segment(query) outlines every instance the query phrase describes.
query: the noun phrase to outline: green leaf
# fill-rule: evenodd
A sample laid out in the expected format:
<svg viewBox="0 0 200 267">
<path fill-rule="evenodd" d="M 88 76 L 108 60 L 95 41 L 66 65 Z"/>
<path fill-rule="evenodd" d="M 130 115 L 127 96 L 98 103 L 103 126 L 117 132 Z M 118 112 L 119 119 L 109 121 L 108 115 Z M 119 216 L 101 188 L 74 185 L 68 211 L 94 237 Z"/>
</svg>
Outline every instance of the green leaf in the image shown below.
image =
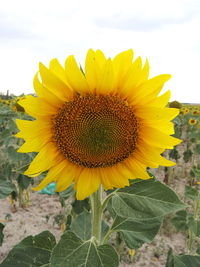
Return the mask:
<svg viewBox="0 0 200 267">
<path fill-rule="evenodd" d="M 29 188 L 27 187 L 31 184 L 32 180 L 31 178 L 26 176 L 22 174 L 19 174 L 18 178 L 17 179 L 18 184 L 23 190 Z"/>
<path fill-rule="evenodd" d="M 91 215 L 91 213 L 86 210 L 85 210 L 74 219 L 71 224 L 71 230 L 79 237 L 83 240 L 87 240 L 91 238 L 92 232 Z M 109 228 L 107 224 L 103 221 L 102 220 L 101 230 L 102 228 L 101 238 L 103 238 L 108 230 Z"/>
<path fill-rule="evenodd" d="M 17 192 L 15 185 L 9 181 L 5 180 L 0 180 L 0 199 L 6 198 L 9 195 L 14 191 Z"/>
<path fill-rule="evenodd" d="M 118 267 L 118 256 L 115 250 L 109 245 L 105 245 L 97 246 L 94 241 L 90 240 L 84 242 L 76 236 L 73 232 L 67 231 L 63 235 L 58 243 L 53 250 L 51 259 L 50 260 L 50 267 L 72 267 L 72 266 L 76 267 L 80 266 L 91 267 L 93 266 L 98 267 Z"/>
<path fill-rule="evenodd" d="M 81 213 L 86 209 L 86 210 L 90 210 L 89 198 L 86 198 L 86 199 L 79 201 L 81 200 L 77 200 L 75 199 L 72 205 L 73 209 L 73 210 L 76 214 L 80 214 Z"/>
<path fill-rule="evenodd" d="M 195 151 L 196 153 L 200 154 L 200 144 L 196 144 Z"/>
<path fill-rule="evenodd" d="M 189 226 L 188 225 L 191 220 L 192 220 L 192 214 L 187 213 L 187 211 L 185 210 L 181 210 L 180 212 L 179 210 L 171 220 L 171 223 L 175 226 L 177 230 L 182 231 L 188 230 Z"/>
<path fill-rule="evenodd" d="M 185 198 L 188 199 L 195 200 L 198 196 L 198 190 L 197 189 L 190 186 L 187 186 L 186 184 L 185 189 Z"/>
<path fill-rule="evenodd" d="M 196 267 L 200 266 L 200 256 L 185 255 L 177 255 L 173 254 L 172 249 L 170 249 L 169 253 L 168 251 L 168 256 L 167 260 L 166 267 Z"/>
<path fill-rule="evenodd" d="M 72 231 L 83 240 L 87 240 L 91 238 L 91 227 L 92 229 L 91 220 L 91 213 L 87 211 L 85 211 L 80 214 L 72 221 L 71 228 Z"/>
<path fill-rule="evenodd" d="M 4 224 L 0 223 L 0 247 L 2 245 L 4 236 L 3 231 L 3 230 L 5 226 Z"/>
<path fill-rule="evenodd" d="M 142 246 L 143 243 L 151 242 L 152 241 L 159 230 L 162 222 L 161 220 L 154 220 L 146 222 L 147 221 L 140 221 L 124 218 L 117 216 L 115 219 L 111 228 L 112 231 L 115 231 L 120 232 L 122 238 L 125 242 L 128 247 L 132 249 L 136 249 Z"/>
<path fill-rule="evenodd" d="M 194 219 L 192 220 L 191 220 L 189 224 L 189 228 L 196 236 L 200 236 L 200 221 Z"/>
<path fill-rule="evenodd" d="M 18 267 L 39 267 L 49 263 L 50 255 L 51 257 L 51 252 L 53 248 L 56 244 L 55 238 L 49 231 L 45 231 L 35 236 L 29 236 L 27 237 L 14 247 L 9 253 L 7 257 L 0 266 L 3 267 L 9 267 L 13 266 Z"/>
<path fill-rule="evenodd" d="M 181 157 L 180 156 L 177 149 L 175 148 L 169 152 L 170 159 L 171 158 L 177 160 Z"/>
<path fill-rule="evenodd" d="M 129 218 L 135 220 L 148 220 L 160 217 L 176 211 L 185 208 L 185 206 L 179 199 L 175 192 L 165 185 L 158 181 L 154 180 L 140 180 L 128 187 L 118 190 L 112 198 L 112 206 L 117 215 L 121 217 Z"/>
<path fill-rule="evenodd" d="M 183 160 L 184 158 L 185 163 L 189 162 L 189 161 L 191 158 L 193 154 L 191 150 L 189 149 L 188 149 L 182 154 L 184 155 Z"/>
</svg>

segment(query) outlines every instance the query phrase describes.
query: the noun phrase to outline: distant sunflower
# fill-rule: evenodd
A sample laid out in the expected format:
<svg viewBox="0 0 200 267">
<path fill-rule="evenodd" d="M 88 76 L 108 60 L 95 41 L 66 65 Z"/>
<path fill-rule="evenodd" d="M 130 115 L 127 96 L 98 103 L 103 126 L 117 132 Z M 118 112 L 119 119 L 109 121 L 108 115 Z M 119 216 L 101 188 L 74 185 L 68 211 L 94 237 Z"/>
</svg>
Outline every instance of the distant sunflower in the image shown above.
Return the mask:
<svg viewBox="0 0 200 267">
<path fill-rule="evenodd" d="M 188 108 L 185 108 L 184 111 L 184 115 L 188 114 L 190 111 Z"/>
<path fill-rule="evenodd" d="M 89 50 L 87 54 L 84 71 L 78 66 L 73 56 L 68 57 L 63 68 L 56 59 L 51 60 L 49 69 L 40 63 L 39 70 L 34 79 L 34 87 L 38 97 L 30 96 L 18 103 L 31 115 L 37 119 L 32 121 L 17 120 L 17 125 L 20 131 L 16 137 L 24 138 L 26 142 L 20 147 L 19 152 L 39 152 L 24 174 L 33 177 L 49 169 L 48 174 L 34 190 L 40 190 L 52 181 L 56 182 L 56 191 L 63 191 L 73 182 L 77 199 L 82 200 L 97 190 L 102 183 L 104 189 L 121 188 L 129 185 L 129 179 L 150 179 L 145 167 L 171 166 L 175 164 L 159 155 L 166 149 L 171 149 L 181 141 L 169 135 L 174 134 L 172 119 L 179 113 L 178 109 L 166 108 L 170 95 L 169 91 L 162 95 L 158 96 L 165 82 L 170 79 L 170 75 L 165 74 L 149 79 L 149 65 L 147 60 L 143 67 L 140 56 L 133 63 L 133 51 L 129 50 L 118 54 L 113 60 L 105 58 L 104 54 L 99 50 Z M 37 78 L 39 73 L 41 81 Z"/>
<path fill-rule="evenodd" d="M 193 116 L 198 116 L 200 114 L 198 110 L 193 110 L 192 113 Z"/>
<path fill-rule="evenodd" d="M 197 122 L 197 120 L 191 118 L 190 120 L 189 118 L 189 124 L 191 125 L 195 125 Z"/>
</svg>

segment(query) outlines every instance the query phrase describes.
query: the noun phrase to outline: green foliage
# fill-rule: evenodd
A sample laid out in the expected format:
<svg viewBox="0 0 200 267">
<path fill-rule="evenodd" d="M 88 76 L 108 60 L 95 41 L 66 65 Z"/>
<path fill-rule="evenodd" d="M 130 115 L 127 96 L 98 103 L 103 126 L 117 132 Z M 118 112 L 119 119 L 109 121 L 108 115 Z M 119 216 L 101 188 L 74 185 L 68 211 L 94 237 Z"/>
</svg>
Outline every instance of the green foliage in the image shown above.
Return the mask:
<svg viewBox="0 0 200 267">
<path fill-rule="evenodd" d="M 115 194 L 112 199 L 112 206 L 114 210 L 118 216 L 133 219 L 140 221 L 156 219 L 157 218 L 162 217 L 168 214 L 184 208 L 185 206 L 179 199 L 178 197 L 170 188 L 158 181 L 152 180 L 145 180 L 147 181 L 142 180 L 138 181 L 130 186 L 123 189 L 118 190 Z"/>
<path fill-rule="evenodd" d="M 4 224 L 0 223 L 0 247 L 2 245 L 4 236 L 3 232 L 4 226 L 5 228 Z"/>
<path fill-rule="evenodd" d="M 184 255 L 179 255 L 173 254 L 173 252 L 171 248 L 168 253 L 167 264 L 166 262 L 166 267 L 196 267 L 200 266 L 200 256 Z"/>
<path fill-rule="evenodd" d="M 91 217 L 91 213 L 87 212 L 89 211 L 84 211 L 76 217 L 73 221 L 71 225 L 71 231 L 73 231 L 77 236 L 83 240 L 89 240 L 91 236 L 92 230 Z"/>
<path fill-rule="evenodd" d="M 172 108 L 176 108 L 181 109 L 182 105 L 180 102 L 176 101 L 173 101 L 169 103 L 169 107 Z"/>
<path fill-rule="evenodd" d="M 50 262 L 50 267 L 62 267 L 81 266 L 110 267 L 114 267 L 118 266 L 118 256 L 115 250 L 109 245 L 103 245 L 99 246 L 95 243 L 93 239 L 87 241 L 83 241 L 72 232 L 68 231 L 63 234 L 63 235 L 58 243 L 53 250 Z"/>
<path fill-rule="evenodd" d="M 195 151 L 196 153 L 200 154 L 200 144 L 196 144 Z"/>
<path fill-rule="evenodd" d="M 9 181 L 5 180 L 0 180 L 0 199 L 6 198 L 8 196 L 13 192 L 16 192 L 17 190 L 15 185 Z"/>
<path fill-rule="evenodd" d="M 0 265 L 2 267 L 9 267 L 13 266 L 18 267 L 26 267 L 30 266 L 34 267 L 47 266 L 45 265 L 49 263 L 51 252 L 53 248 L 56 244 L 55 238 L 49 231 L 45 231 L 35 236 L 29 236 L 24 239 L 10 251 L 6 259 Z"/>
<path fill-rule="evenodd" d="M 179 210 L 171 220 L 171 223 L 175 226 L 178 231 L 185 231 L 189 229 L 189 225 L 193 217 L 193 215 L 189 213 L 185 210 L 181 210 L 180 212 Z"/>
<path fill-rule="evenodd" d="M 173 159 L 177 160 L 181 157 L 180 156 L 177 149 L 176 150 L 176 146 L 174 149 L 170 150 L 169 155 L 171 159 Z"/>
<path fill-rule="evenodd" d="M 185 198 L 188 199 L 195 200 L 198 196 L 198 190 L 196 188 L 189 186 L 186 185 L 185 188 Z"/>
<path fill-rule="evenodd" d="M 120 232 L 121 237 L 129 248 L 133 249 L 137 249 L 141 247 L 144 243 L 148 243 L 152 241 L 159 230 L 162 222 L 162 219 L 156 219 L 148 221 L 148 223 L 145 221 L 141 221 L 133 220 L 116 216 L 116 217 L 111 227 L 111 231 L 114 232 Z"/>
<path fill-rule="evenodd" d="M 200 221 L 195 219 L 196 218 L 192 218 L 190 222 L 189 223 L 189 228 L 195 235 L 196 236 L 200 236 Z"/>
<path fill-rule="evenodd" d="M 1 145 L 0 156 L 1 160 L 0 165 L 0 198 L 4 198 L 10 195 L 16 197 L 17 196 L 21 198 L 21 195 L 24 189 L 28 189 L 27 188 L 31 182 L 31 178 L 27 178 L 22 174 L 24 170 L 21 166 L 26 166 L 25 169 L 26 169 L 29 163 L 32 159 L 32 153 L 28 154 L 18 153 L 17 150 L 23 141 L 21 139 L 17 139 L 14 135 L 18 132 L 16 125 L 15 120 L 19 115 L 21 119 L 27 119 L 31 120 L 31 117 L 23 113 L 18 113 L 13 111 L 8 107 L 0 103 L 0 147 Z"/>
<path fill-rule="evenodd" d="M 189 161 L 191 158 L 193 154 L 194 153 L 190 150 L 192 149 L 188 149 L 182 154 L 184 155 L 183 160 L 184 158 L 185 163 L 189 162 Z"/>
</svg>

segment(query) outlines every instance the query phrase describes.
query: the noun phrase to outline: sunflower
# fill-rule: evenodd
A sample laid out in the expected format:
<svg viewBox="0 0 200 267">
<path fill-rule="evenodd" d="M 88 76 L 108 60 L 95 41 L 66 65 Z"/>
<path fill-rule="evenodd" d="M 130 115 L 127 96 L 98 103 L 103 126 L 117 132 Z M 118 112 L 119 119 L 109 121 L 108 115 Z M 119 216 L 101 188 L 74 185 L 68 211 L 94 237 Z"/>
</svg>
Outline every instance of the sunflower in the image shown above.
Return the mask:
<svg viewBox="0 0 200 267">
<path fill-rule="evenodd" d="M 188 108 L 185 108 L 184 111 L 184 115 L 188 114 L 190 111 Z"/>
<path fill-rule="evenodd" d="M 189 121 L 190 126 L 191 125 L 195 125 L 197 122 L 197 120 L 190 118 Z"/>
<path fill-rule="evenodd" d="M 170 79 L 170 75 L 165 74 L 149 79 L 149 64 L 147 59 L 143 67 L 141 57 L 133 61 L 133 51 L 129 50 L 118 54 L 114 59 L 106 58 L 100 50 L 94 51 L 90 49 L 87 53 L 84 72 L 77 64 L 73 56 L 69 56 L 66 60 L 64 69 L 56 59 L 51 60 L 49 68 L 40 63 L 39 70 L 34 79 L 34 88 L 38 97 L 30 96 L 18 102 L 30 115 L 36 117 L 34 121 L 17 120 L 17 125 L 20 131 L 16 136 L 22 138 L 26 141 L 18 151 L 23 153 L 30 152 L 39 152 L 24 174 L 32 177 L 37 176 L 48 169 L 48 174 L 34 190 L 40 190 L 51 182 L 56 182 L 56 191 L 63 191 L 73 182 L 77 199 L 82 200 L 97 190 L 101 183 L 105 190 L 124 187 L 129 185 L 129 179 L 150 179 L 149 175 L 146 171 L 146 167 L 171 166 L 176 164 L 164 158 L 160 154 L 166 149 L 171 149 L 181 141 L 171 136 L 174 132 L 172 119 L 180 113 L 178 109 L 166 108 L 170 95 L 169 91 L 160 96 L 158 96 L 165 82 Z"/>
<path fill-rule="evenodd" d="M 196 116 L 200 114 L 198 110 L 193 110 L 192 113 L 193 116 Z"/>
</svg>

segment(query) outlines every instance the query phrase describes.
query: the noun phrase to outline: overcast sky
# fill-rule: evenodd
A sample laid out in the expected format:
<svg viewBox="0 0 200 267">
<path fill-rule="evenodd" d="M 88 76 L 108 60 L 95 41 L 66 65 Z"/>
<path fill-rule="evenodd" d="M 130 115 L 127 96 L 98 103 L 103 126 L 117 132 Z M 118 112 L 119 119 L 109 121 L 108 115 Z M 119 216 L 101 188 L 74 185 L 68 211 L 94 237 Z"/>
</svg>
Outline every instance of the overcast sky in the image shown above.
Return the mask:
<svg viewBox="0 0 200 267">
<path fill-rule="evenodd" d="M 165 90 L 169 89 L 173 92 L 171 100 L 177 100 L 183 102 L 200 102 L 200 0 L 169 0 L 165 1 L 159 0 L 103 0 L 99 1 L 91 0 L 59 0 L 55 1 L 47 0 L 7 0 L 0 3 L 0 93 L 8 90 L 13 94 L 29 93 L 33 92 L 32 81 L 40 61 L 47 65 L 52 58 L 58 58 L 63 65 L 67 56 L 73 54 L 80 63 L 84 63 L 85 56 L 89 48 L 100 49 L 109 57 L 113 57 L 117 53 L 132 48 L 136 56 L 141 55 L 143 59 L 148 58 L 151 66 L 151 76 L 166 73 L 172 74 L 172 78 L 166 85 Z"/>
</svg>

